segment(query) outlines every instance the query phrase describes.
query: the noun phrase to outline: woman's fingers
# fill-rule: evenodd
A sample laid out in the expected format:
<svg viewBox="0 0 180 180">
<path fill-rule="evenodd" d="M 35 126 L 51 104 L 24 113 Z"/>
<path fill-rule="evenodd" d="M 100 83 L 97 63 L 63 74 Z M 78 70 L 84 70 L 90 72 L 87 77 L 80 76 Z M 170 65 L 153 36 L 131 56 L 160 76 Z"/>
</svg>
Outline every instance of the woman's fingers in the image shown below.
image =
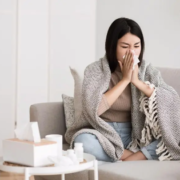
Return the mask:
<svg viewBox="0 0 180 180">
<path fill-rule="evenodd" d="M 131 70 L 132 68 L 134 63 L 134 59 L 132 59 L 131 66 Z"/>
<path fill-rule="evenodd" d="M 131 68 L 133 64 L 133 53 L 129 50 L 126 51 L 126 56 L 124 60 L 124 66 L 127 66 L 128 68 L 129 69 L 133 69 Z"/>
<path fill-rule="evenodd" d="M 118 61 L 120 65 L 121 71 L 123 70 L 121 61 Z"/>
<path fill-rule="evenodd" d="M 124 61 L 125 65 L 126 65 L 128 61 L 129 53 L 131 51 L 128 50 L 126 55 L 125 58 L 125 63 Z"/>
<path fill-rule="evenodd" d="M 132 57 L 133 59 L 132 54 L 132 52 L 129 58 L 128 65 L 130 66 L 132 61 Z"/>
<path fill-rule="evenodd" d="M 126 62 L 125 63 L 127 64 L 129 59 L 130 53 L 129 48 L 128 51 L 126 58 Z"/>
<path fill-rule="evenodd" d="M 123 64 L 127 63 L 126 62 L 127 57 L 128 53 L 128 49 L 125 54 L 124 61 L 123 59 Z"/>
<path fill-rule="evenodd" d="M 129 50 L 127 50 L 125 54 L 124 60 L 126 58 Z"/>
<path fill-rule="evenodd" d="M 130 53 L 130 54 L 127 65 L 128 67 L 129 68 L 130 68 L 132 60 L 132 53 Z"/>
</svg>

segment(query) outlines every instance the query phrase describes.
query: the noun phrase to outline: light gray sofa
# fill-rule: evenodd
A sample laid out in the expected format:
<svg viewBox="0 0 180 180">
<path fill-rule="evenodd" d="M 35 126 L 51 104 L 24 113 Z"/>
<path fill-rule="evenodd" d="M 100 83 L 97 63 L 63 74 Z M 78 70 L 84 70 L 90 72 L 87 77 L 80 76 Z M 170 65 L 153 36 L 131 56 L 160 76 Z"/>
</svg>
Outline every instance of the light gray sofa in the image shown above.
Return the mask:
<svg viewBox="0 0 180 180">
<path fill-rule="evenodd" d="M 153 161 L 129 161 L 125 162 L 105 163 L 99 161 L 98 164 L 99 180 L 141 180 L 139 179 L 146 180 L 144 179 L 153 180 L 173 180 L 180 179 L 180 161 L 165 161 L 161 162 L 151 160 Z M 43 138 L 48 134 L 60 134 L 64 135 L 66 130 L 65 125 L 64 115 L 63 102 L 52 102 L 48 103 L 43 103 L 31 105 L 30 110 L 30 121 L 38 121 L 41 138 Z M 167 84 L 171 86 L 180 94 L 180 68 L 174 69 L 176 68 L 163 68 L 157 67 L 161 72 L 162 77 Z M 82 172 L 64 175 L 66 180 L 93 180 L 94 178 L 92 170 L 87 170 Z M 59 175 L 52 176 L 35 176 L 35 180 L 58 180 L 62 177 Z M 64 139 L 63 141 L 64 145 L 63 146 L 64 150 L 70 147 L 69 146 Z"/>
</svg>

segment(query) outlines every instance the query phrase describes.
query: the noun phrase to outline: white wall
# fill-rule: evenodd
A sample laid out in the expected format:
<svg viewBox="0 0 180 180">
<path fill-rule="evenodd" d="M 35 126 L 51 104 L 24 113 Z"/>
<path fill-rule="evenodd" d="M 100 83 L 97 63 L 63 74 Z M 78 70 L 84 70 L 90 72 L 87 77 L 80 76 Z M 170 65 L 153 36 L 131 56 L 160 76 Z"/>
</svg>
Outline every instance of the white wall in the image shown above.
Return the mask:
<svg viewBox="0 0 180 180">
<path fill-rule="evenodd" d="M 97 33 L 96 37 L 97 41 L 97 47 L 96 60 L 105 55 L 105 40 L 108 29 L 111 23 L 116 19 L 122 17 L 126 17 L 132 19 L 138 23 L 142 29 L 145 41 L 145 50 L 144 59 L 150 62 L 155 66 L 164 67 L 180 67 L 180 58 L 179 54 L 180 50 L 180 16 L 180 1 L 170 0 L 163 1 L 151 0 L 146 1 L 142 0 L 97 0 L 97 25 L 96 27 Z"/>
<path fill-rule="evenodd" d="M 2 150 L 1 145 L 2 139 L 6 138 L 10 138 L 14 136 L 13 132 L 16 113 L 16 77 L 16 23 L 16 5 L 15 1 L 11 0 L 5 0 L 7 1 L 0 0 L 0 155 L 2 155 Z"/>
<path fill-rule="evenodd" d="M 48 102 L 48 78 L 49 74 L 48 72 L 49 56 L 48 57 L 49 48 L 48 43 L 49 39 L 48 22 L 49 8 L 48 6 L 50 1 L 46 0 L 18 0 L 18 37 L 17 41 L 18 45 L 18 49 L 17 55 L 18 53 L 17 62 L 18 65 L 17 72 L 17 125 L 20 125 L 24 123 L 29 121 L 29 106 L 34 103 L 44 102 Z"/>
<path fill-rule="evenodd" d="M 31 104 L 53 101 L 61 101 L 61 97 L 62 93 L 73 96 L 73 89 L 74 85 L 69 68 L 69 65 L 76 67 L 83 68 L 88 64 L 95 60 L 95 54 L 96 42 L 95 38 L 96 24 L 96 0 L 38 0 L 0 0 L 0 80 L 1 84 L 0 89 L 0 125 L 0 157 L 2 154 L 2 147 L 1 143 L 2 139 L 10 138 L 14 137 L 14 132 L 15 123 L 17 120 L 17 127 L 29 121 L 29 108 Z"/>
<path fill-rule="evenodd" d="M 73 96 L 73 80 L 70 73 L 69 69 L 69 65 L 75 67 L 84 68 L 88 64 L 95 61 L 95 57 L 96 41 L 95 36 L 96 26 L 96 0 L 61 0 L 63 1 L 56 0 L 52 0 L 50 8 L 50 44 L 50 92 L 49 97 L 50 101 L 57 101 L 61 100 L 61 94 L 64 93 Z"/>
</svg>

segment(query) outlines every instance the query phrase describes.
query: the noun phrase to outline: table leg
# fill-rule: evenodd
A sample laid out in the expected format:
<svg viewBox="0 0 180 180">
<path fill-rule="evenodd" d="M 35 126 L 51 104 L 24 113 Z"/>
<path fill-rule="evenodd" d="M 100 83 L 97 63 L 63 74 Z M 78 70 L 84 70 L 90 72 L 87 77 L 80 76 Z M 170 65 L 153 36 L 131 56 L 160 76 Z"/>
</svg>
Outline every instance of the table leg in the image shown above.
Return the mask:
<svg viewBox="0 0 180 180">
<path fill-rule="evenodd" d="M 28 168 L 25 168 L 25 180 L 29 180 L 30 177 L 29 170 Z"/>
<path fill-rule="evenodd" d="M 98 180 L 98 164 L 97 160 L 94 160 L 94 180 Z"/>
<path fill-rule="evenodd" d="M 61 180 L 65 180 L 65 174 L 61 174 Z"/>
</svg>

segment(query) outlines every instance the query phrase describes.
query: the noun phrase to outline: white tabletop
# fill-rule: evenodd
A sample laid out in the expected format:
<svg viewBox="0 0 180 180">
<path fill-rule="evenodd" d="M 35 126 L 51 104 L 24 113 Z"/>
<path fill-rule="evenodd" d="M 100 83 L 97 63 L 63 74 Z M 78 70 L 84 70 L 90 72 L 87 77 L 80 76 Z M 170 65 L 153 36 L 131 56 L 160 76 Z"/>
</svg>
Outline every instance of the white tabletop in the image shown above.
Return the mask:
<svg viewBox="0 0 180 180">
<path fill-rule="evenodd" d="M 29 174 L 34 175 L 50 175 L 63 174 L 67 174 L 75 172 L 83 171 L 83 170 L 91 168 L 95 168 L 97 165 L 97 161 L 95 157 L 94 156 L 90 154 L 84 153 L 84 159 L 87 161 L 84 163 L 82 163 L 78 165 L 62 166 L 57 167 L 53 166 L 45 167 L 36 167 L 18 166 L 14 166 L 6 165 L 2 164 L 4 163 L 2 156 L 0 159 L 0 170 L 7 172 L 16 173 L 25 174 L 25 171 L 28 171 Z"/>
</svg>

